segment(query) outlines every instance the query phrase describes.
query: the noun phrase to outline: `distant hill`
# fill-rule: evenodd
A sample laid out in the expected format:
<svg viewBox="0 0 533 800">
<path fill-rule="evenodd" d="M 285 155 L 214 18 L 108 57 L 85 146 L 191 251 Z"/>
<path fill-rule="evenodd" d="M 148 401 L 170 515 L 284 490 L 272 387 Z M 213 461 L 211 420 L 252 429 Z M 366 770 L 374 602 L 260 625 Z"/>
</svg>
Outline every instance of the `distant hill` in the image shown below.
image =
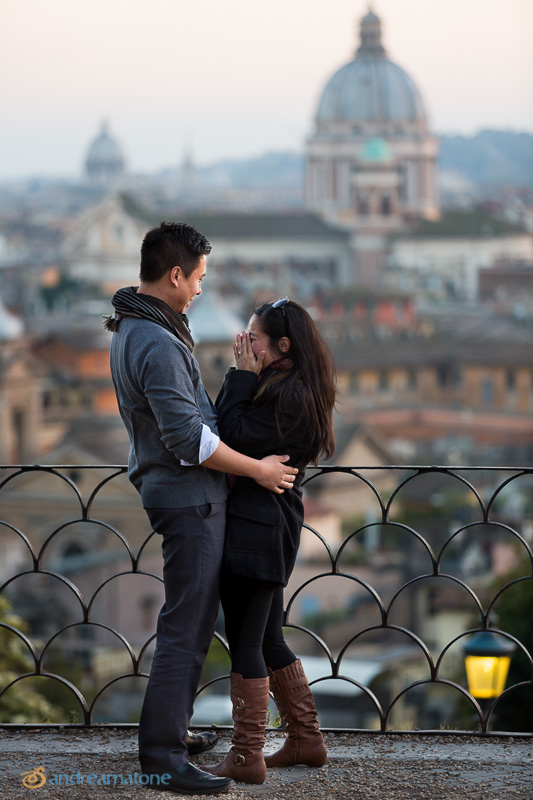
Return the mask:
<svg viewBox="0 0 533 800">
<path fill-rule="evenodd" d="M 463 176 L 469 183 L 479 186 L 521 186 L 533 188 L 533 134 L 508 131 L 486 130 L 470 137 L 457 135 L 452 136 L 440 135 L 440 153 L 439 164 L 442 172 L 448 172 Z M 271 152 L 251 158 L 219 161 L 197 168 L 203 183 L 238 188 L 289 188 L 303 185 L 304 157 L 302 153 L 288 152 Z"/>
<path fill-rule="evenodd" d="M 525 186 L 533 189 L 533 134 L 508 131 L 485 130 L 471 137 L 457 136 L 440 136 L 440 155 L 439 162 L 441 171 L 459 174 L 476 186 Z"/>
<path fill-rule="evenodd" d="M 284 188 L 303 185 L 304 158 L 301 154 L 290 152 L 270 152 L 256 157 L 246 159 L 218 161 L 207 166 L 198 168 L 199 175 L 205 184 L 230 185 L 237 188 Z"/>
</svg>

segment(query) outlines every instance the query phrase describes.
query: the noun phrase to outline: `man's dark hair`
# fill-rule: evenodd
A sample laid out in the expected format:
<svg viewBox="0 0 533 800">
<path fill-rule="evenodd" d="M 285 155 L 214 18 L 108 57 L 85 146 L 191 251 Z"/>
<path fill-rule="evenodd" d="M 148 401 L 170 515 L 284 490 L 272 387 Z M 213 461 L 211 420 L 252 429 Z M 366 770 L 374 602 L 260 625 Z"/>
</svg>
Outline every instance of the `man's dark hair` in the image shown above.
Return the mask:
<svg viewBox="0 0 533 800">
<path fill-rule="evenodd" d="M 163 277 L 165 273 L 175 266 L 180 266 L 186 278 L 198 267 L 200 256 L 209 254 L 212 248 L 209 241 L 193 227 L 183 223 L 172 223 L 162 222 L 158 228 L 151 229 L 145 236 L 141 247 L 140 280 L 151 284 Z"/>
</svg>

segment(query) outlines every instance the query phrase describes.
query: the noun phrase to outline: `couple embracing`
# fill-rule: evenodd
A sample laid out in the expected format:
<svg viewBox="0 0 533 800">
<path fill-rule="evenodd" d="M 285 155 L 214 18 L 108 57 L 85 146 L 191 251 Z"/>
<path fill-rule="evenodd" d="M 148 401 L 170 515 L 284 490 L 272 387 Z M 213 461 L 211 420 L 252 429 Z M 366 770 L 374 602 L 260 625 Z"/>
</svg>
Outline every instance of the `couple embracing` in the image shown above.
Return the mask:
<svg viewBox="0 0 533 800">
<path fill-rule="evenodd" d="M 332 416 L 335 400 L 335 372 L 332 354 L 306 309 L 287 298 L 264 304 L 254 310 L 247 331 L 237 335 L 233 346 L 236 366 L 230 369 L 214 406 L 202 383 L 185 311 L 201 290 L 211 246 L 204 236 L 186 224 L 164 223 L 148 232 L 141 246 L 140 285 L 119 290 L 112 299 L 115 312 L 105 323 L 112 332 L 111 370 L 120 412 L 130 439 L 129 478 L 138 491 L 152 527 L 161 536 L 165 601 L 158 618 L 156 646 L 139 725 L 139 754 L 143 772 L 153 775 L 171 774 L 164 788 L 184 795 L 225 792 L 235 781 L 263 783 L 267 766 L 323 765 L 327 756 L 312 695 L 302 665 L 283 638 L 283 590 L 294 568 L 303 520 L 302 485 L 306 465 L 334 453 Z M 222 763 L 200 770 L 189 762 L 189 755 L 211 748 L 217 739 L 215 733 L 190 734 L 188 727 L 202 669 L 212 637 L 221 599 L 231 657 L 231 693 L 234 727 L 231 749 Z M 263 748 L 270 690 L 289 734 L 281 750 L 265 757 Z"/>
</svg>

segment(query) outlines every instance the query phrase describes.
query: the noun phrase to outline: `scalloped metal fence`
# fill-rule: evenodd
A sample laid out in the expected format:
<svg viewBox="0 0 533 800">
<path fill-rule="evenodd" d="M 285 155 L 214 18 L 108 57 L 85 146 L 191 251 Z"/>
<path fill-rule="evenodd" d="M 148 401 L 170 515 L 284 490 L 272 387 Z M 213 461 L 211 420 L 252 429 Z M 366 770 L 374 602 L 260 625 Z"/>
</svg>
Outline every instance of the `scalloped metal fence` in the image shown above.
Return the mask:
<svg viewBox="0 0 533 800">
<path fill-rule="evenodd" d="M 285 624 L 291 643 L 323 666 L 311 679 L 317 697 L 325 684 L 344 689 L 328 695 L 346 708 L 360 708 L 359 720 L 370 721 L 350 728 L 388 731 L 406 727 L 405 719 L 412 715 L 412 729 L 464 729 L 469 715 L 480 734 L 488 734 L 509 698 L 533 687 L 533 658 L 527 642 L 500 625 L 502 603 L 526 620 L 533 616 L 531 587 L 533 583 L 533 468 L 414 466 L 322 466 L 308 470 L 304 489 L 314 505 L 302 533 L 302 556 L 286 593 Z M 94 724 L 100 701 L 121 680 L 147 678 L 162 587 L 157 535 L 151 531 L 122 465 L 17 465 L 0 467 L 0 598 L 7 597 L 16 620 L 0 619 L 7 656 L 13 644 L 19 653 L 15 670 L 0 672 L 0 702 L 21 682 L 38 679 L 54 680 L 70 693 L 86 725 Z M 492 631 L 515 646 L 513 660 L 522 670 L 511 670 L 504 693 L 486 703 L 469 694 L 464 671 L 464 646 L 478 631 Z M 206 674 L 198 694 L 206 696 L 228 677 L 225 666 L 219 674 Z M 450 716 L 431 726 L 416 706 L 432 707 L 438 711 L 449 709 Z M 338 519 L 335 506 L 341 496 L 343 529 L 320 524 L 328 517 Z M 215 646 L 227 655 L 227 645 L 221 632 L 215 633 Z M 368 667 L 365 679 L 357 673 L 356 666 Z M 87 675 L 98 661 L 97 678 Z M 129 582 L 142 580 L 142 590 Z M 121 722 L 132 721 L 125 710 Z"/>
</svg>

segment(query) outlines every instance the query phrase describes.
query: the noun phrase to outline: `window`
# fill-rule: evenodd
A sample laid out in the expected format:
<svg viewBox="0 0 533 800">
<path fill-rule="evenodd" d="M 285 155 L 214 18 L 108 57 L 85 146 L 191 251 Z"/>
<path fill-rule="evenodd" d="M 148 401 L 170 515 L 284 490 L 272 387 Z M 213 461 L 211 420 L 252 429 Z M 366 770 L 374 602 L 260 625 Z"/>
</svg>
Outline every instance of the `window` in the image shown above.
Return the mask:
<svg viewBox="0 0 533 800">
<path fill-rule="evenodd" d="M 140 619 L 141 627 L 145 630 L 153 630 L 156 624 L 158 611 L 161 604 L 159 597 L 154 595 L 146 595 L 140 599 Z"/>
<path fill-rule="evenodd" d="M 75 542 L 71 542 L 64 547 L 63 554 L 63 558 L 67 559 L 72 558 L 78 558 L 81 556 L 85 555 L 86 551 L 81 545 Z"/>
<path fill-rule="evenodd" d="M 453 385 L 453 370 L 450 365 L 446 364 L 442 364 L 437 367 L 437 375 L 438 385 L 440 389 L 444 389 L 449 386 Z"/>
<path fill-rule="evenodd" d="M 482 382 L 481 391 L 482 397 L 482 401 L 484 405 L 492 405 L 494 400 L 494 391 L 493 382 L 491 378 L 485 378 Z"/>
<path fill-rule="evenodd" d="M 53 393 L 47 390 L 42 393 L 41 398 L 41 404 L 43 409 L 46 409 L 52 406 L 53 398 Z"/>
<path fill-rule="evenodd" d="M 76 626 L 75 631 L 75 635 L 77 640 L 84 641 L 91 641 L 95 639 L 95 630 L 93 626 L 89 623 Z"/>
</svg>

